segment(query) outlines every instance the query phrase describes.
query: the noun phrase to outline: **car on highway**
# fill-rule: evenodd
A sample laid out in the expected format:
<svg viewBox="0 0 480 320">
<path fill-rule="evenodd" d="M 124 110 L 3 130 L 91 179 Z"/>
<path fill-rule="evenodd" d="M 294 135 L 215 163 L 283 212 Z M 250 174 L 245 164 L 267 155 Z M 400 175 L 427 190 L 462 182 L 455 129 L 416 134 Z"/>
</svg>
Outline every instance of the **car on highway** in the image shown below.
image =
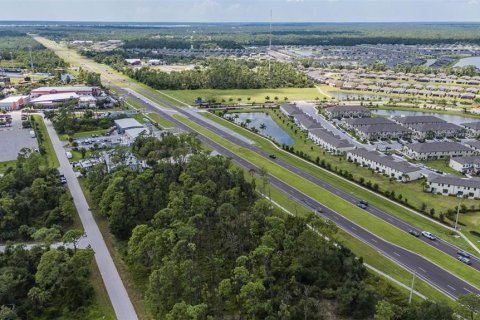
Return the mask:
<svg viewBox="0 0 480 320">
<path fill-rule="evenodd" d="M 367 207 L 367 205 L 363 204 L 365 203 L 360 202 L 356 205 L 359 207 L 363 209 L 366 209 Z"/>
<path fill-rule="evenodd" d="M 460 255 L 456 258 L 460 261 L 468 265 L 472 264 L 471 263 L 471 260 L 463 256 L 460 256 Z"/>
<path fill-rule="evenodd" d="M 369 205 L 368 201 L 364 200 L 360 200 L 359 203 L 364 205 L 367 206 Z"/>
<path fill-rule="evenodd" d="M 419 237 L 420 235 L 420 233 L 415 230 L 410 229 L 408 232 L 410 233 L 408 234 L 414 235 L 412 236 Z"/>
<path fill-rule="evenodd" d="M 272 159 L 276 159 L 277 158 L 274 154 L 270 154 L 269 157 L 270 158 Z"/>
<path fill-rule="evenodd" d="M 422 231 L 422 235 L 427 238 L 431 240 L 436 240 L 436 237 L 431 233 L 427 231 Z"/>
<path fill-rule="evenodd" d="M 471 255 L 465 251 L 461 250 L 456 253 L 460 256 L 462 256 L 469 259 L 471 258 Z"/>
</svg>

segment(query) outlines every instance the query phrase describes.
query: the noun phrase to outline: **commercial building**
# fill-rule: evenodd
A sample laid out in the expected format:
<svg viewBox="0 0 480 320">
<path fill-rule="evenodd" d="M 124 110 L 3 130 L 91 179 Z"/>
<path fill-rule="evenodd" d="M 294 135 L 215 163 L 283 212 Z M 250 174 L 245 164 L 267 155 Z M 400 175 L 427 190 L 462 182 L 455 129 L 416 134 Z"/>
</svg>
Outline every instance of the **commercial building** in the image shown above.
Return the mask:
<svg viewBox="0 0 480 320">
<path fill-rule="evenodd" d="M 309 130 L 308 134 L 308 138 L 312 140 L 315 143 L 319 145 L 324 149 L 329 152 L 336 155 L 342 154 L 346 152 L 355 148 L 356 147 L 347 140 L 335 135 L 331 132 L 325 129 L 316 128 L 316 129 Z"/>
<path fill-rule="evenodd" d="M 58 93 L 56 94 L 45 94 L 33 99 L 30 101 L 33 106 L 39 108 L 54 108 L 62 104 L 73 100 L 77 100 L 81 97 L 78 94 L 74 93 Z"/>
<path fill-rule="evenodd" d="M 475 174 L 479 172 L 480 172 L 480 156 L 469 156 L 465 157 L 461 157 L 451 158 L 449 162 L 449 166 L 455 170 L 459 172 L 470 174 Z"/>
<path fill-rule="evenodd" d="M 370 117 L 371 113 L 369 109 L 365 107 L 361 106 L 332 106 L 334 107 L 329 107 L 325 109 L 325 112 L 327 116 L 331 119 L 351 118 L 366 117 Z"/>
<path fill-rule="evenodd" d="M 432 160 L 441 159 L 464 156 L 469 156 L 474 155 L 479 153 L 473 149 L 466 146 L 460 143 L 454 142 L 430 142 L 428 143 L 422 143 L 408 144 L 404 146 L 402 150 L 404 154 L 413 159 L 418 160 Z"/>
<path fill-rule="evenodd" d="M 118 132 L 118 133 L 123 134 L 126 130 L 138 128 L 144 128 L 144 126 L 135 119 L 131 118 L 126 118 L 122 119 L 117 119 L 113 121 Z"/>
<path fill-rule="evenodd" d="M 74 93 L 78 95 L 93 95 L 93 96 L 101 94 L 101 90 L 99 87 L 81 86 L 66 86 L 64 87 L 43 87 L 31 90 L 31 96 L 34 97 L 45 95 L 64 93 Z"/>
<path fill-rule="evenodd" d="M 419 179 L 422 177 L 421 168 L 412 166 L 406 161 L 397 160 L 391 156 L 383 155 L 376 151 L 370 151 L 362 148 L 347 151 L 347 160 L 365 167 L 372 169 L 377 172 L 402 181 L 411 181 Z"/>
<path fill-rule="evenodd" d="M 14 110 L 18 110 L 24 106 L 26 102 L 26 98 L 23 96 L 11 96 L 1 100 L 0 101 L 0 110 L 10 111 Z"/>
<path fill-rule="evenodd" d="M 432 193 L 444 195 L 449 195 L 461 197 L 465 197 L 473 199 L 480 199 L 480 179 L 472 179 L 474 178 L 467 179 L 451 176 L 436 176 L 429 179 L 428 184 L 428 191 Z"/>
</svg>

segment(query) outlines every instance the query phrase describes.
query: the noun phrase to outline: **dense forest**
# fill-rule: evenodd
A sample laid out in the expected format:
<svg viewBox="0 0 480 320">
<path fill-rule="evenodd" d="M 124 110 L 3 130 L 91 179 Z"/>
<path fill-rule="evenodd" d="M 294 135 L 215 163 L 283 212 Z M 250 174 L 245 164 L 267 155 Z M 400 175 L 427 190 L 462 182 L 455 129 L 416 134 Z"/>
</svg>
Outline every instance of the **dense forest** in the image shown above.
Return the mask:
<svg viewBox="0 0 480 320">
<path fill-rule="evenodd" d="M 168 135 L 162 141 L 142 136 L 135 141 L 132 150 L 136 156 L 147 160 L 150 167 L 144 170 L 134 171 L 126 166 L 120 167 L 114 172 L 108 174 L 100 164 L 88 174 L 87 179 L 93 200 L 101 214 L 107 218 L 112 232 L 119 240 L 128 241 L 125 259 L 133 276 L 141 285 L 147 306 L 154 319 L 287 319 L 370 318 L 376 315 L 378 319 L 454 319 L 450 307 L 428 302 L 408 306 L 401 294 L 383 281 L 370 275 L 362 264 L 349 250 L 325 239 L 335 239 L 336 227 L 312 214 L 306 217 L 290 217 L 280 212 L 268 201 L 259 197 L 256 192 L 256 184 L 268 189 L 268 180 L 260 176 L 248 182 L 244 171 L 232 164 L 231 160 L 221 156 L 210 156 L 201 150 L 198 140 L 192 135 Z"/>
<path fill-rule="evenodd" d="M 4 30 L 4 33 L 0 32 L 0 62 L 2 67 L 9 67 L 27 69 L 31 69 L 30 58 L 30 50 L 35 72 L 48 72 L 53 73 L 57 70 L 66 68 L 68 65 L 53 52 L 47 49 L 30 37 L 25 34 L 23 36 L 18 33 L 14 33 L 17 36 L 10 36 L 13 34 Z"/>
<path fill-rule="evenodd" d="M 77 114 L 71 104 L 65 104 L 56 111 L 47 111 L 45 116 L 51 120 L 56 131 L 60 134 L 66 134 L 72 136 L 78 132 L 92 131 L 102 129 L 110 129 L 114 124 L 114 119 L 109 117 L 98 118 L 94 117 L 94 113 L 90 110 L 86 110 L 81 116 Z"/>
<path fill-rule="evenodd" d="M 89 277 L 93 259 L 93 250 L 85 250 L 45 249 L 41 247 L 36 247 L 26 250 L 19 246 L 8 248 L 0 254 L 0 320 L 11 320 L 30 319 L 34 320 L 55 319 L 88 319 L 88 308 L 93 301 L 94 292 Z"/>
<path fill-rule="evenodd" d="M 7 169 L 0 181 L 0 241 L 13 240 L 20 240 L 54 241 L 59 240 L 66 227 L 70 225 L 75 214 L 76 210 L 70 196 L 61 184 L 58 171 L 48 167 L 45 158 L 29 149 L 23 149 L 17 158 L 16 167 Z"/>
<path fill-rule="evenodd" d="M 302 73 L 289 64 L 285 64 L 276 62 L 271 64 L 271 70 L 269 74 L 269 68 L 267 63 L 254 64 L 250 66 L 247 62 L 224 59 L 214 59 L 208 61 L 208 65 L 203 69 L 198 69 L 189 71 L 175 72 L 168 73 L 148 68 L 143 68 L 135 70 L 131 69 L 125 69 L 127 75 L 156 89 L 247 89 L 270 88 L 297 87 L 312 87 L 313 83 Z"/>
</svg>

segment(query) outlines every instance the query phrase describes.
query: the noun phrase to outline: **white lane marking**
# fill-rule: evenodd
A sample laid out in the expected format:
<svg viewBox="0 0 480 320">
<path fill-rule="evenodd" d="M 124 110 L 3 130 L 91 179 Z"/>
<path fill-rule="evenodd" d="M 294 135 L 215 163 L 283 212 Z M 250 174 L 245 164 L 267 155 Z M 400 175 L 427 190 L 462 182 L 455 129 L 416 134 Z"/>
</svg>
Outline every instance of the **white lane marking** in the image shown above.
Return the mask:
<svg viewBox="0 0 480 320">
<path fill-rule="evenodd" d="M 351 229 L 356 230 L 358 230 L 353 226 L 351 226 Z"/>
<path fill-rule="evenodd" d="M 396 252 L 392 252 L 399 257 L 402 256 Z"/>
<path fill-rule="evenodd" d="M 457 290 L 453 287 L 449 285 L 446 286 L 455 291 Z"/>
<path fill-rule="evenodd" d="M 371 240 L 376 243 L 378 243 L 378 241 L 372 238 Z"/>
<path fill-rule="evenodd" d="M 418 269 L 425 273 L 428 272 L 426 270 L 420 267 L 418 267 Z"/>
<path fill-rule="evenodd" d="M 475 293 L 470 290 L 464 287 L 465 288 L 462 288 L 470 293 L 474 294 Z"/>
</svg>

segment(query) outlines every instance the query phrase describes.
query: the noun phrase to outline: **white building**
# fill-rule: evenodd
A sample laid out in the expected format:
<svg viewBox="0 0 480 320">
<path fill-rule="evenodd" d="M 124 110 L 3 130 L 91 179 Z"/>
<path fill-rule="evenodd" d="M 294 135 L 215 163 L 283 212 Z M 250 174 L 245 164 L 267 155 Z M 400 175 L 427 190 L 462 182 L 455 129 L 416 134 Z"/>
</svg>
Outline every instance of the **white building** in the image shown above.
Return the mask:
<svg viewBox="0 0 480 320">
<path fill-rule="evenodd" d="M 480 156 L 469 156 L 465 157 L 461 157 L 451 158 L 449 162 L 449 166 L 455 170 L 459 172 L 471 174 L 475 174 L 479 172 L 480 172 Z"/>
<path fill-rule="evenodd" d="M 432 193 L 444 195 L 448 195 L 461 197 L 465 197 L 473 199 L 480 199 L 480 179 L 467 179 L 451 176 L 437 176 L 432 178 L 428 182 L 428 191 Z"/>
<path fill-rule="evenodd" d="M 45 94 L 33 99 L 30 101 L 33 106 L 41 108 L 52 108 L 56 107 L 61 104 L 74 100 L 78 100 L 80 96 L 78 94 L 74 93 L 59 93 L 55 94 Z"/>
<path fill-rule="evenodd" d="M 467 131 L 467 135 L 470 137 L 474 138 L 480 136 L 480 121 L 476 121 L 478 122 L 465 123 L 461 124 Z"/>
<path fill-rule="evenodd" d="M 312 140 L 315 143 L 319 145 L 324 149 L 329 152 L 336 155 L 342 154 L 346 152 L 355 148 L 355 146 L 345 139 L 340 138 L 340 137 L 335 135 L 331 132 L 325 129 L 318 128 L 316 129 L 309 130 L 308 134 L 308 138 Z"/>
<path fill-rule="evenodd" d="M 143 128 L 144 130 L 144 126 L 135 119 L 131 118 L 125 118 L 123 119 L 117 119 L 113 121 L 118 132 L 118 133 L 123 134 L 126 130 L 138 128 Z"/>
<path fill-rule="evenodd" d="M 347 160 L 365 167 L 372 169 L 377 172 L 401 181 L 413 181 L 422 178 L 421 168 L 412 166 L 407 161 L 398 161 L 391 156 L 382 155 L 382 154 L 376 151 L 371 151 L 361 148 L 347 151 Z"/>
<path fill-rule="evenodd" d="M 432 160 L 441 159 L 464 156 L 469 156 L 478 154 L 479 152 L 460 143 L 454 142 L 431 142 L 429 143 L 420 143 L 408 144 L 404 146 L 402 150 L 404 154 L 413 159 L 418 160 Z"/>
</svg>

